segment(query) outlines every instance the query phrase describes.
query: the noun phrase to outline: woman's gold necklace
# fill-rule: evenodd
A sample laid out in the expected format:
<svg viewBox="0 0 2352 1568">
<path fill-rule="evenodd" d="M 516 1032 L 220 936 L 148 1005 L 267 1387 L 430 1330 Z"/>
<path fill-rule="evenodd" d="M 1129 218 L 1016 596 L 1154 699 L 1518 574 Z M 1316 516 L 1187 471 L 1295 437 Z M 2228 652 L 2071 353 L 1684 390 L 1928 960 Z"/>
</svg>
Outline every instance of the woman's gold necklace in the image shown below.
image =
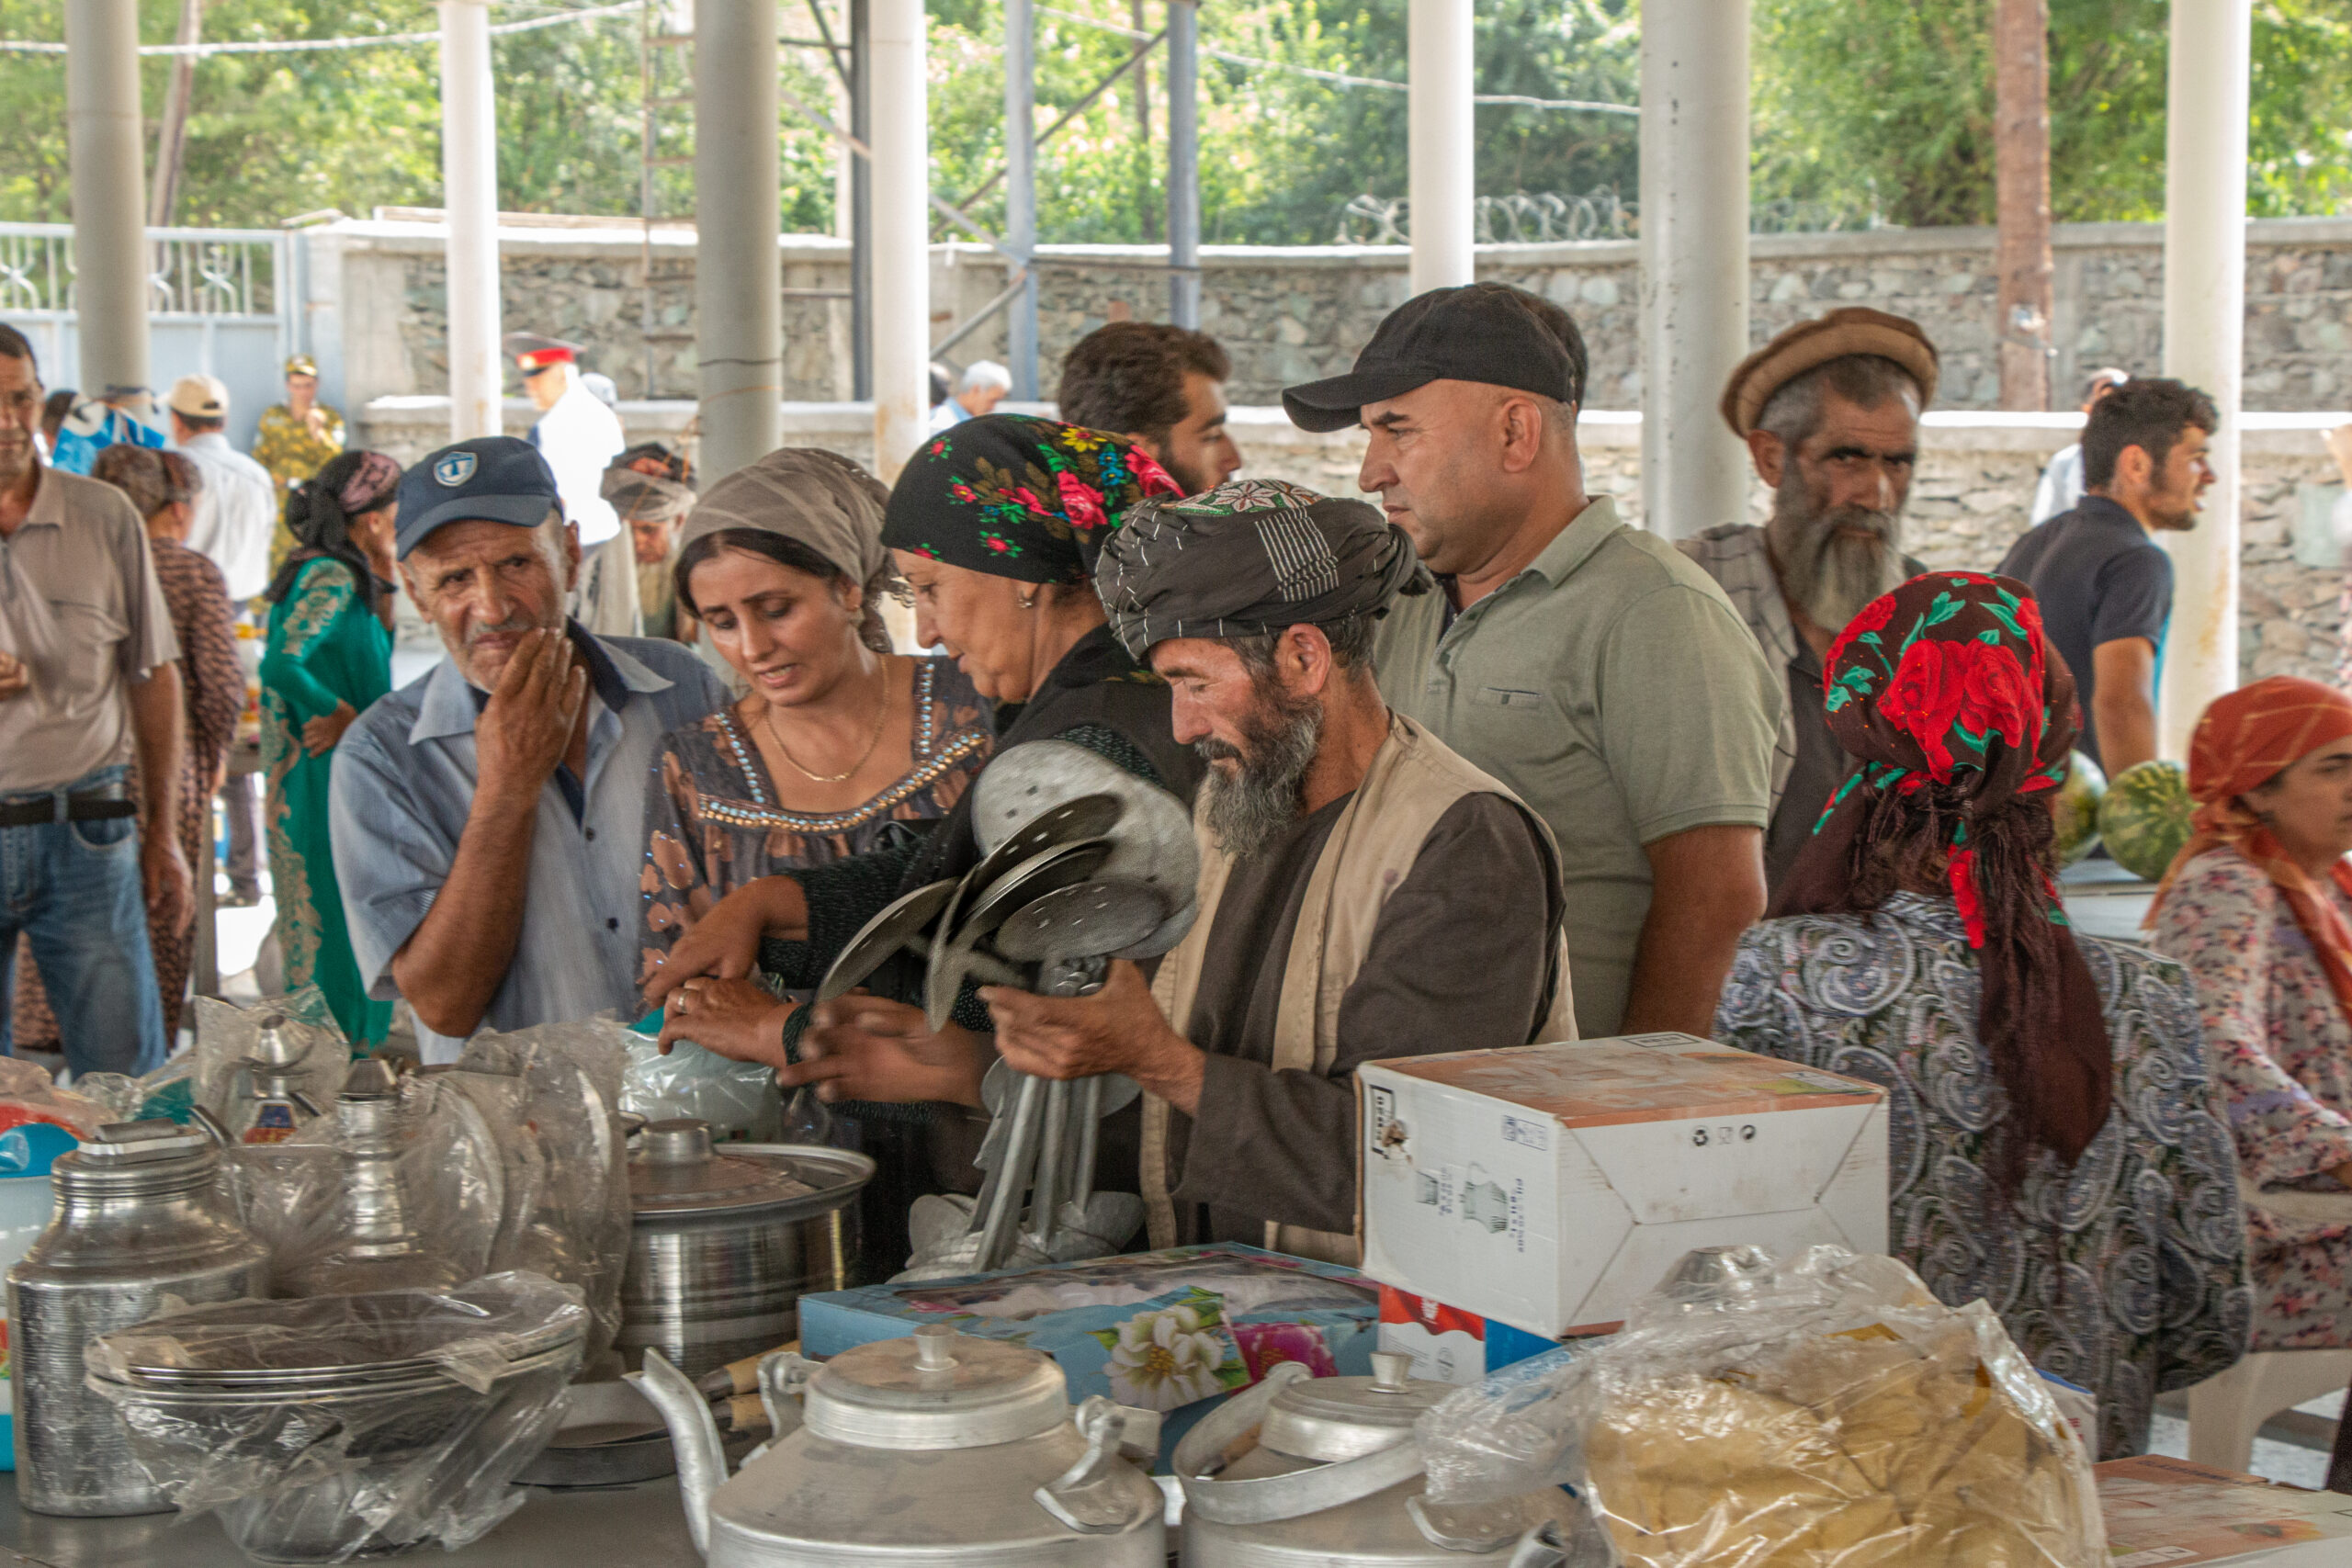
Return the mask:
<svg viewBox="0 0 2352 1568">
<path fill-rule="evenodd" d="M 792 753 L 774 721 L 773 707 L 763 705 L 762 717 L 780 752 L 790 765 L 811 782 L 836 783 L 848 780 L 862 769 L 876 749 L 886 726 L 890 704 L 888 665 L 884 665 L 884 686 L 881 700 L 877 705 L 874 730 L 864 750 L 849 769 L 835 774 L 818 773 L 801 764 Z"/>
</svg>

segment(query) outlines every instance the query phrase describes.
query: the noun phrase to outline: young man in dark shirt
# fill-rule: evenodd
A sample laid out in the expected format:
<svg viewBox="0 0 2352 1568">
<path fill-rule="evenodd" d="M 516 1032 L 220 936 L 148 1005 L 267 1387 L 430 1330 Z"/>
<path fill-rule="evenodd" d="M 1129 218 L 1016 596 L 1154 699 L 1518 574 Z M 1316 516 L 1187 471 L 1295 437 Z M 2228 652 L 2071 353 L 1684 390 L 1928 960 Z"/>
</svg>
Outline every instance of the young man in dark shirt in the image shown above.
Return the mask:
<svg viewBox="0 0 2352 1568">
<path fill-rule="evenodd" d="M 2040 603 L 2046 634 L 2074 673 L 2085 712 L 2080 748 L 2111 776 L 2158 755 L 2154 686 L 2172 602 L 2173 563 L 2153 535 L 2195 527 L 2204 489 L 2215 479 L 2206 451 L 2219 417 L 2208 394 L 2171 378 L 2131 380 L 2098 402 L 2087 417 L 2082 442 L 2086 493 L 2077 507 L 2029 532 L 2011 547 L 1998 572 L 2028 583 Z"/>
</svg>

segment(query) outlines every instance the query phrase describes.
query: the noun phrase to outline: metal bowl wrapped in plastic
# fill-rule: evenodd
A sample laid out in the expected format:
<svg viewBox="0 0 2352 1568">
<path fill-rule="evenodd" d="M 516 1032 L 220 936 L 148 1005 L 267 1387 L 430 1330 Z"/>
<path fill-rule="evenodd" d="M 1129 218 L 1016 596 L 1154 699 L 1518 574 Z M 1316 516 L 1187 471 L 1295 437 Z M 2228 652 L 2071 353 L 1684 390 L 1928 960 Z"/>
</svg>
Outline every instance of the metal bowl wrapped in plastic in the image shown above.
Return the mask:
<svg viewBox="0 0 2352 1568">
<path fill-rule="evenodd" d="M 560 1392 L 579 1369 L 588 1316 L 576 1289 L 517 1271 L 486 1278 L 447 1292 L 404 1291 L 293 1301 L 230 1303 L 164 1315 L 91 1343 L 88 1385 L 121 1412 L 137 1459 L 185 1514 L 217 1510 L 232 1540 L 254 1558 L 277 1562 L 334 1562 L 433 1545 L 455 1549 L 481 1536 L 522 1501 L 510 1481 L 545 1444 L 558 1418 Z"/>
</svg>

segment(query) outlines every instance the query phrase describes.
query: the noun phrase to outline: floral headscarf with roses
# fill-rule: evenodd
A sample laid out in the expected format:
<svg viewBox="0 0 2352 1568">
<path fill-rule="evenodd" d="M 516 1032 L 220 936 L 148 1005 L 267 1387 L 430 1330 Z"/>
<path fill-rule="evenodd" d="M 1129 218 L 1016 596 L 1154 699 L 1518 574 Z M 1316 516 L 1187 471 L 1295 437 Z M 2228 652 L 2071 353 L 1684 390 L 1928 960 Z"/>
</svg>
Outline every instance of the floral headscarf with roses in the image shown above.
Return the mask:
<svg viewBox="0 0 2352 1568">
<path fill-rule="evenodd" d="M 2081 719 L 2070 671 L 2044 638 L 2038 606 L 2023 583 L 1975 572 L 1928 572 L 1868 604 L 1844 629 L 1825 660 L 1826 719 L 1842 747 L 1863 764 L 1833 795 L 1773 907 L 1773 915 L 1872 911 L 1896 890 L 1950 887 L 1979 964 L 1978 1035 L 2010 1105 L 2007 1131 L 1996 1136 L 1994 1173 L 2012 1190 L 2036 1144 L 2074 1163 L 2108 1120 L 2112 1055 L 2095 985 L 2062 909 L 2055 885 L 2051 791 L 2062 784 Z"/>
<path fill-rule="evenodd" d="M 1149 455 L 1122 437 L 1025 415 L 992 414 L 966 421 L 928 440 L 909 462 L 891 491 L 881 535 L 884 546 L 980 572 L 1034 583 L 1078 584 L 1091 579 L 1096 556 L 1128 508 L 1148 497 L 1179 498 L 1182 491 Z"/>
</svg>

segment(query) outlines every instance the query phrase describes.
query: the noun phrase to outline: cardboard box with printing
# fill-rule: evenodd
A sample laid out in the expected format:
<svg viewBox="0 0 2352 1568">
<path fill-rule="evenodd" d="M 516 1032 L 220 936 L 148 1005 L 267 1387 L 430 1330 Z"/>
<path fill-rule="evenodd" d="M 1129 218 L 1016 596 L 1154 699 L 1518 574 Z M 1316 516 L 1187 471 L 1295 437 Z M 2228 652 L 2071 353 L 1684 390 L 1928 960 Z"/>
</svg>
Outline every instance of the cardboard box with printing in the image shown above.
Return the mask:
<svg viewBox="0 0 2352 1568">
<path fill-rule="evenodd" d="M 1363 1273 L 1379 1281 L 1548 1337 L 1609 1328 L 1690 1249 L 1752 1243 L 1781 1255 L 1824 1241 L 1874 1254 L 1887 1247 L 1887 1105 L 1878 1086 L 1678 1034 L 1665 1033 L 1388 1060 L 1358 1070 L 1363 1137 Z"/>
</svg>

